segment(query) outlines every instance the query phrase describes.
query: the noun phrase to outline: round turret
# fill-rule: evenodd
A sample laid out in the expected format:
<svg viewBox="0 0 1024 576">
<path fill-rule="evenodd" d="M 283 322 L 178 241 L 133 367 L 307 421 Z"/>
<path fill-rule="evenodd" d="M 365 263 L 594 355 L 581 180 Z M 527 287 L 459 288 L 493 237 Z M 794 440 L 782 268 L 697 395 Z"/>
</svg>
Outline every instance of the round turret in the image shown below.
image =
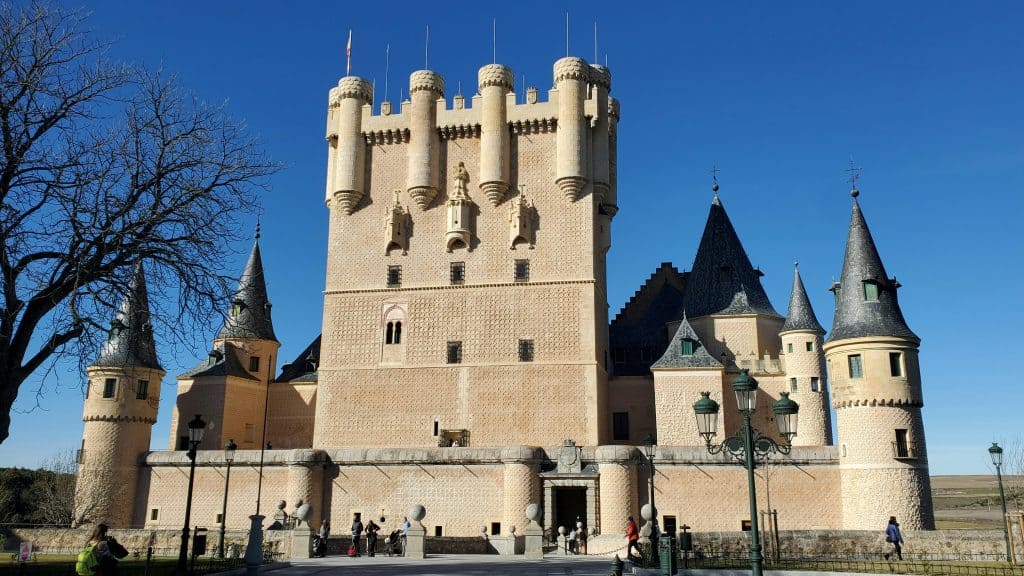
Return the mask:
<svg viewBox="0 0 1024 576">
<path fill-rule="evenodd" d="M 479 69 L 478 76 L 478 84 L 482 99 L 481 140 L 480 151 L 480 188 L 491 203 L 496 206 L 504 199 L 510 187 L 510 135 L 507 124 L 507 104 L 506 95 L 513 89 L 514 75 L 511 68 L 498 64 L 490 64 Z"/>
<path fill-rule="evenodd" d="M 592 97 L 595 101 L 597 114 L 591 121 L 591 147 L 593 160 L 591 165 L 595 200 L 602 208 L 601 213 L 609 218 L 614 214 L 614 208 L 607 210 L 606 205 L 612 205 L 609 201 L 610 183 L 610 131 L 610 125 L 608 111 L 608 95 L 611 85 L 611 77 L 610 72 L 606 67 L 596 64 L 592 64 L 589 71 L 590 83 L 592 87 Z M 603 239 L 602 248 L 606 251 L 610 246 L 610 237 Z M 606 231 L 611 227 L 605 226 Z"/>
<path fill-rule="evenodd" d="M 577 200 L 583 192 L 587 178 L 586 138 L 588 137 L 586 122 L 584 115 L 584 103 L 587 93 L 587 84 L 590 78 L 590 68 L 586 61 L 577 57 L 564 57 L 554 63 L 554 76 L 555 86 L 558 91 L 558 126 L 556 136 L 556 183 L 565 195 L 572 201 Z"/>
<path fill-rule="evenodd" d="M 411 104 L 411 115 L 409 123 L 410 141 L 408 148 L 408 175 L 407 188 L 410 195 L 421 209 L 426 209 L 435 197 L 439 189 L 439 137 L 436 130 L 437 108 L 437 99 L 444 97 L 445 83 L 443 77 L 436 72 L 428 70 L 419 70 L 410 74 L 409 89 Z"/>
<path fill-rule="evenodd" d="M 372 84 L 365 79 L 353 76 L 347 76 L 339 80 L 337 87 L 331 90 L 328 119 L 329 164 L 327 200 L 328 205 L 336 204 L 346 214 L 351 214 L 365 194 L 365 143 L 362 137 L 362 106 L 372 103 Z"/>
</svg>

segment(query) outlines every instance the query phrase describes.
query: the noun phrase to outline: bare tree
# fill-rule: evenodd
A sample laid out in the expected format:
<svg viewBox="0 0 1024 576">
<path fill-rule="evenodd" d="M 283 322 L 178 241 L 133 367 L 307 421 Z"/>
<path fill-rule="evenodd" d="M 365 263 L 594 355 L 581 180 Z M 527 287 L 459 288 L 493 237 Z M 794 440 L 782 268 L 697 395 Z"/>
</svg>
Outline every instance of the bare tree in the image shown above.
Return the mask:
<svg viewBox="0 0 1024 576">
<path fill-rule="evenodd" d="M 75 490 L 77 471 L 77 462 L 75 449 L 63 449 L 42 463 L 39 476 L 33 487 L 36 504 L 36 514 L 41 523 L 56 525 L 67 527 L 71 526 L 74 519 L 75 503 Z"/>
<path fill-rule="evenodd" d="M 195 325 L 204 326 L 224 308 L 230 279 L 224 267 L 223 251 L 240 233 L 239 219 L 256 206 L 256 192 L 279 167 L 267 159 L 244 125 L 229 117 L 222 106 L 206 105 L 163 74 L 111 63 L 105 55 L 109 44 L 94 40 L 85 28 L 87 14 L 35 2 L 24 7 L 0 6 L 0 293 L 0 444 L 8 437 L 11 407 L 26 380 L 65 356 L 84 361 L 96 352 L 117 304 L 126 292 L 134 262 L 146 262 L 156 334 L 178 342 L 192 343 Z"/>
</svg>

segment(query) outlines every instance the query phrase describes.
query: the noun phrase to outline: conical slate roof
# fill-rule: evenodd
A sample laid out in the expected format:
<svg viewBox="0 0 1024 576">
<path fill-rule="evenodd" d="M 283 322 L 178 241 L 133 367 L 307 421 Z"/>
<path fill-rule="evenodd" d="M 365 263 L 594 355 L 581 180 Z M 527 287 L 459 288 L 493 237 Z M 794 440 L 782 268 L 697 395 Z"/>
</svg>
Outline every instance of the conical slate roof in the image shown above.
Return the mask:
<svg viewBox="0 0 1024 576">
<path fill-rule="evenodd" d="M 259 244 L 258 234 L 232 301 L 232 308 L 222 328 L 218 334 L 216 339 L 252 339 L 277 341 L 271 319 L 271 307 L 267 292 Z"/>
<path fill-rule="evenodd" d="M 150 317 L 148 295 L 142 263 L 137 261 L 133 270 L 127 293 L 111 323 L 110 333 L 98 356 L 91 366 L 96 367 L 141 367 L 162 369 L 158 361 Z"/>
<path fill-rule="evenodd" d="M 651 370 L 664 369 L 693 368 L 715 368 L 722 367 L 721 362 L 710 354 L 701 342 L 686 317 L 685 313 L 667 349 L 659 360 L 651 366 Z M 692 341 L 693 353 L 689 355 L 683 355 L 682 344 L 684 340 Z"/>
<path fill-rule="evenodd" d="M 891 336 L 920 341 L 907 325 L 898 303 L 897 290 L 900 285 L 895 279 L 888 277 L 858 202 L 854 199 L 852 215 L 841 278 L 839 283 L 833 286 L 836 297 L 836 307 L 832 330 L 827 340 L 831 342 L 846 339 L 870 336 Z M 865 283 L 877 284 L 877 301 L 868 301 L 865 295 Z"/>
<path fill-rule="evenodd" d="M 684 303 L 687 312 L 692 318 L 714 314 L 762 314 L 778 317 L 759 280 L 762 273 L 755 271 L 721 202 L 716 193 L 713 201 L 692 270 L 688 277 Z"/>
<path fill-rule="evenodd" d="M 809 330 L 823 335 L 825 332 L 816 317 L 804 287 L 797 264 L 794 268 L 794 278 L 787 316 L 780 333 L 789 331 L 802 330 Z"/>
</svg>

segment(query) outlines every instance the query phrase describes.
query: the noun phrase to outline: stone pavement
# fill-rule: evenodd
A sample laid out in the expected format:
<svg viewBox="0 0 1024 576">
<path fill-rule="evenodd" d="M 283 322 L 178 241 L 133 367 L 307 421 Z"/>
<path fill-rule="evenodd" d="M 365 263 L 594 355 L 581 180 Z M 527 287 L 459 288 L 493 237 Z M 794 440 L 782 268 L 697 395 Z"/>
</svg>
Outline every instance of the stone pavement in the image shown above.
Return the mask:
<svg viewBox="0 0 1024 576">
<path fill-rule="evenodd" d="M 476 555 L 431 555 L 427 558 L 419 560 L 385 556 L 350 558 L 346 556 L 330 556 L 323 558 L 290 561 L 290 565 L 277 569 L 261 571 L 261 576 L 332 576 L 336 574 L 347 574 L 373 576 L 501 576 L 512 575 L 561 576 L 605 576 L 610 571 L 611 559 L 606 557 L 586 556 L 558 557 L 529 561 L 520 556 Z"/>
</svg>

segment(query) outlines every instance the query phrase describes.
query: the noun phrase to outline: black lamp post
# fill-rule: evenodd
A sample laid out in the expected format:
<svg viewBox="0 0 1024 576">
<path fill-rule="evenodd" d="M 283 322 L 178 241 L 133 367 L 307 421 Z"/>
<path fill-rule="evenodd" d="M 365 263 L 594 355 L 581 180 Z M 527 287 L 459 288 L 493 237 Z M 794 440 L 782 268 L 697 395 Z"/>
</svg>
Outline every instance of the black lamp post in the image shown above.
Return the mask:
<svg viewBox="0 0 1024 576">
<path fill-rule="evenodd" d="M 1001 475 L 1001 466 L 1003 462 L 1003 449 L 994 442 L 988 450 L 997 473 L 1001 505 L 1003 518 L 1002 519 L 1006 549 L 1007 562 L 1012 562 L 1011 555 L 1011 549 L 1007 521 L 1006 504 L 1002 478 Z"/>
<path fill-rule="evenodd" d="M 232 464 L 237 446 L 230 438 L 224 449 L 224 458 L 227 466 L 220 527 L 218 547 L 218 558 L 225 558 L 225 551 L 224 547 L 225 541 L 226 512 L 228 497 L 228 493 L 231 465 Z"/>
<path fill-rule="evenodd" d="M 743 462 L 747 470 L 747 474 L 751 529 L 750 556 L 753 576 L 762 576 L 763 563 L 759 533 L 754 470 L 757 458 L 764 458 L 772 453 L 789 454 L 791 449 L 791 439 L 796 436 L 799 405 L 788 397 L 788 392 L 781 392 L 781 397 L 772 407 L 779 433 L 786 441 L 783 445 L 763 435 L 751 426 L 751 414 L 756 410 L 757 382 L 745 368 L 731 385 L 736 395 L 738 409 L 743 413 L 744 423 L 742 430 L 724 440 L 721 444 L 712 445 L 712 437 L 716 435 L 719 404 L 710 398 L 710 392 L 703 392 L 694 406 L 700 436 L 704 438 L 708 452 L 714 454 L 725 452 Z"/>
<path fill-rule="evenodd" d="M 649 488 L 649 503 L 651 507 L 652 519 L 652 558 L 657 558 L 658 530 L 658 526 L 657 519 L 658 515 L 655 503 L 655 489 L 654 484 L 655 480 L 654 463 L 654 458 L 657 448 L 656 439 L 650 432 L 643 440 L 645 454 L 648 462 Z"/>
<path fill-rule="evenodd" d="M 189 445 L 188 456 L 191 462 L 190 467 L 184 524 L 181 537 L 181 544 L 177 566 L 177 574 L 182 575 L 187 574 L 187 559 L 191 506 L 197 448 L 201 442 L 205 431 L 206 424 L 198 413 L 193 420 L 188 423 Z"/>
</svg>

